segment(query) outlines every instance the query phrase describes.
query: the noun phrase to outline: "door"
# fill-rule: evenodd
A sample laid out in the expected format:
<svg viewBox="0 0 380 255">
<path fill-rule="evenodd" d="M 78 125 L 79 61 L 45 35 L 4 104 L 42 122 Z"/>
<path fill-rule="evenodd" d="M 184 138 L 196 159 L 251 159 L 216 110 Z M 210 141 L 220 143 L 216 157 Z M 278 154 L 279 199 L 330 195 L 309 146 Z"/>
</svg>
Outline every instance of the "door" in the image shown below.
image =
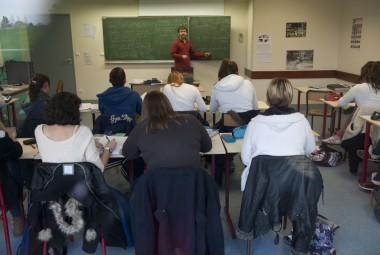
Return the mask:
<svg viewBox="0 0 380 255">
<path fill-rule="evenodd" d="M 55 14 L 50 16 L 51 20 L 48 25 L 43 25 L 33 26 L 28 29 L 28 34 L 30 45 L 30 50 L 31 60 L 33 63 L 34 73 L 42 73 L 48 75 L 50 78 L 52 89 L 52 95 L 56 90 L 57 82 L 61 79 L 64 83 L 63 91 L 68 91 L 76 94 L 76 88 L 73 53 L 71 29 L 70 16 L 69 14 Z"/>
</svg>

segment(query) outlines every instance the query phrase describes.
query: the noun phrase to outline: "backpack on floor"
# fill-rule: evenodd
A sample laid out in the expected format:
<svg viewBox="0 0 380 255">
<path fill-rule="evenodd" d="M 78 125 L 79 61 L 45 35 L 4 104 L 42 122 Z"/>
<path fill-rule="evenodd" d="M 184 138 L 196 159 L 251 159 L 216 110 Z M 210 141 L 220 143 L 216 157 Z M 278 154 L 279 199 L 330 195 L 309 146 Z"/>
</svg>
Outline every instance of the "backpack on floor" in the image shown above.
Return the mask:
<svg viewBox="0 0 380 255">
<path fill-rule="evenodd" d="M 310 244 L 309 249 L 311 255 L 336 255 L 336 250 L 333 242 L 334 242 L 335 231 L 340 227 L 332 222 L 328 220 L 323 215 L 318 215 L 316 219 L 315 226 L 315 230 Z"/>
<path fill-rule="evenodd" d="M 324 144 L 321 145 L 317 146 L 315 151 L 307 155 L 315 164 L 322 166 L 334 167 L 341 163 L 342 157 L 342 152 L 340 152 Z"/>
</svg>

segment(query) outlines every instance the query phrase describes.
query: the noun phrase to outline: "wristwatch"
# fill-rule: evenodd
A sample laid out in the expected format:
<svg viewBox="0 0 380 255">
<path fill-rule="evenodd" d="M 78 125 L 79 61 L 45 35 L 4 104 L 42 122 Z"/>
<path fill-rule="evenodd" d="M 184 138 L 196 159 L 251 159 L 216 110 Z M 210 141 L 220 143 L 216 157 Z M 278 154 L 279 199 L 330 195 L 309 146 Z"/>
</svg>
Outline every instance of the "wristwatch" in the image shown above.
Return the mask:
<svg viewBox="0 0 380 255">
<path fill-rule="evenodd" d="M 109 147 L 108 146 L 103 148 L 105 149 L 103 150 L 107 150 L 111 153 L 114 151 Z"/>
</svg>

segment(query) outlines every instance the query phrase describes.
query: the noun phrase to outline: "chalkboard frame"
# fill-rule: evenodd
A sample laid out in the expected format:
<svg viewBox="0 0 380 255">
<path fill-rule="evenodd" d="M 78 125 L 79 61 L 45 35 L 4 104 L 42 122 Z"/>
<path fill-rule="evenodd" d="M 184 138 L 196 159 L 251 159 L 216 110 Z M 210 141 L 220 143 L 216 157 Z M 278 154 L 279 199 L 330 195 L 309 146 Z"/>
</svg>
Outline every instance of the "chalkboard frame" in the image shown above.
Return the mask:
<svg viewBox="0 0 380 255">
<path fill-rule="evenodd" d="M 192 44 L 198 51 L 211 52 L 211 57 L 206 60 L 220 60 L 230 56 L 231 16 L 139 16 L 137 17 L 102 17 L 103 31 L 104 54 L 106 63 L 172 63 L 174 62 L 170 54 L 170 48 L 171 44 L 178 36 L 177 27 L 181 25 L 187 26 L 189 31 L 188 37 Z M 130 44 L 136 45 L 131 49 Z M 204 44 L 199 47 L 198 44 Z"/>
</svg>

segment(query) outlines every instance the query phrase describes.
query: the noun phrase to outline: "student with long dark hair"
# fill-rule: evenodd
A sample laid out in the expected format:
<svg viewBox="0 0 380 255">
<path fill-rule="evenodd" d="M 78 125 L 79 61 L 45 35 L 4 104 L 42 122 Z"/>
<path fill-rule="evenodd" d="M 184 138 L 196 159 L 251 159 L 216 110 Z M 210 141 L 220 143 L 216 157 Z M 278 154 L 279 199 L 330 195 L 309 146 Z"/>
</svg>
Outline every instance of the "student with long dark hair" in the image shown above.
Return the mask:
<svg viewBox="0 0 380 255">
<path fill-rule="evenodd" d="M 48 76 L 43 74 L 35 74 L 32 79 L 31 83 L 29 85 L 29 102 L 21 106 L 24 111 L 26 116 L 24 121 L 20 127 L 18 131 L 18 137 L 34 137 L 34 131 L 36 127 L 40 124 L 46 123 L 44 115 L 44 111 L 50 98 L 49 94 L 51 89 L 50 80 Z"/>
<path fill-rule="evenodd" d="M 206 152 L 212 149 L 212 142 L 207 132 L 200 122 L 193 115 L 183 114 L 179 114 L 174 111 L 168 99 L 162 92 L 156 91 L 151 91 L 145 97 L 143 103 L 142 116 L 143 120 L 132 130 L 123 146 L 122 152 L 125 157 L 130 159 L 142 156 L 149 169 L 187 167 L 201 167 L 200 152 Z"/>
</svg>

